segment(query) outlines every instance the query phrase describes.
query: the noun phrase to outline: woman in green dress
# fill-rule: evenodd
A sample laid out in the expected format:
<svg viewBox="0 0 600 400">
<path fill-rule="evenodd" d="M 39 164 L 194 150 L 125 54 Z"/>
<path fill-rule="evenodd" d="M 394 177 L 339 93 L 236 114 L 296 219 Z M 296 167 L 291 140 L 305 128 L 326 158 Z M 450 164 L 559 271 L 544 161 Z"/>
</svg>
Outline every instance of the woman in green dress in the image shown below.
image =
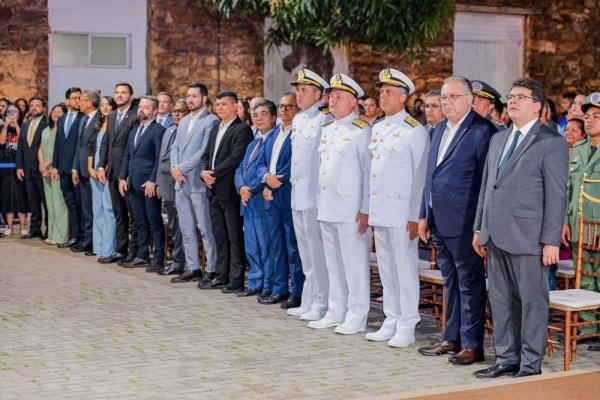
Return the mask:
<svg viewBox="0 0 600 400">
<path fill-rule="evenodd" d="M 64 244 L 68 239 L 68 210 L 66 206 L 60 186 L 59 180 L 53 180 L 50 174 L 53 158 L 58 118 L 67 112 L 66 107 L 61 104 L 53 106 L 50 115 L 50 121 L 49 126 L 44 129 L 42 133 L 41 145 L 38 154 L 40 171 L 43 176 L 44 192 L 46 200 L 48 212 L 48 237 L 44 242 L 49 245 Z"/>
</svg>

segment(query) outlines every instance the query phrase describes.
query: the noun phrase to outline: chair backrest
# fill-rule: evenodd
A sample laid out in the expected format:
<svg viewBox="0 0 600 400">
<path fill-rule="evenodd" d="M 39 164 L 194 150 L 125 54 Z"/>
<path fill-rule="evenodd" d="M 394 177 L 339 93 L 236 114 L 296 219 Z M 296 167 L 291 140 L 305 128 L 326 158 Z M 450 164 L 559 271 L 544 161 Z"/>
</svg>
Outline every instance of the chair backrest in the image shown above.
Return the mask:
<svg viewBox="0 0 600 400">
<path fill-rule="evenodd" d="M 593 184 L 600 184 L 600 180 L 590 179 L 584 174 L 580 187 L 578 203 L 578 211 L 579 227 L 578 238 L 577 257 L 575 265 L 575 288 L 580 289 L 581 275 L 593 276 L 600 275 L 591 271 L 583 270 L 583 263 L 600 265 L 600 254 L 596 258 L 589 256 L 585 256 L 584 251 L 591 252 L 600 252 L 600 220 L 584 219 L 584 208 L 586 204 L 595 204 L 600 205 L 600 199 L 591 195 L 585 191 L 586 185 Z"/>
</svg>

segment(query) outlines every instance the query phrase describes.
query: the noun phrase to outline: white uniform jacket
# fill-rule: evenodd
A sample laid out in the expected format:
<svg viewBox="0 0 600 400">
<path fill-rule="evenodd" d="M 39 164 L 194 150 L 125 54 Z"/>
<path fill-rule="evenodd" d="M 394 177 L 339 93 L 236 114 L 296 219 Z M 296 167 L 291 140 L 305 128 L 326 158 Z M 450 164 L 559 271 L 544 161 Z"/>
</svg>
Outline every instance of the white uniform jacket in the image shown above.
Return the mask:
<svg viewBox="0 0 600 400">
<path fill-rule="evenodd" d="M 323 129 L 318 151 L 320 155 L 318 209 L 318 220 L 328 222 L 355 223 L 358 211 L 367 214 L 369 209 L 369 175 L 371 159 L 368 148 L 371 138 L 371 128 L 369 124 L 359 119 L 356 114 L 352 113 L 344 118 L 326 123 Z"/>
<path fill-rule="evenodd" d="M 395 227 L 405 227 L 408 220 L 418 222 L 420 203 L 424 184 L 429 143 L 429 137 L 425 128 L 404 110 L 400 112 L 378 121 L 372 128 L 372 140 L 368 147 L 371 153 L 370 195 L 369 208 L 369 222 L 370 226 Z"/>
</svg>

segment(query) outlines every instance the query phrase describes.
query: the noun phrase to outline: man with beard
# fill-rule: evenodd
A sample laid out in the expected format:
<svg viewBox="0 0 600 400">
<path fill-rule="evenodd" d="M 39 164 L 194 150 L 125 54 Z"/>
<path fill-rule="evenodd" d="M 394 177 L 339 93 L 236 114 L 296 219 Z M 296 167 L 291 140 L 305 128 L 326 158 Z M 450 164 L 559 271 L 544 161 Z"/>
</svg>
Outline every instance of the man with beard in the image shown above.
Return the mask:
<svg viewBox="0 0 600 400">
<path fill-rule="evenodd" d="M 30 120 L 22 125 L 16 157 L 16 169 L 17 179 L 25 182 L 25 187 L 31 215 L 30 228 L 29 232 L 21 237 L 24 239 L 39 237 L 43 237 L 41 228 L 42 216 L 42 204 L 45 209 L 45 202 L 42 177 L 39 169 L 38 152 L 41 142 L 42 132 L 48 124 L 48 120 L 44 114 L 46 103 L 45 99 L 35 96 L 30 101 Z"/>
<path fill-rule="evenodd" d="M 179 276 L 172 279 L 172 283 L 187 282 L 202 278 L 199 259 L 197 229 L 201 232 L 204 251 L 206 255 L 206 282 L 214 279 L 216 260 L 216 246 L 211 224 L 206 193 L 206 186 L 200 177 L 199 164 L 212 129 L 218 122 L 217 118 L 207 110 L 206 104 L 208 97 L 208 88 L 202 83 L 194 83 L 188 87 L 186 100 L 190 113 L 182 119 L 178 128 L 179 132 L 174 142 L 171 152 L 171 174 L 175 181 L 175 199 L 186 260 L 186 271 Z"/>
<path fill-rule="evenodd" d="M 129 83 L 118 83 L 115 87 L 114 99 L 118 108 L 109 114 L 107 132 L 104 137 L 100 154 L 100 167 L 98 171 L 98 180 L 103 184 L 108 180 L 112 203 L 116 221 L 116 237 L 117 245 L 114 253 L 103 261 L 104 263 L 125 262 L 132 262 L 137 252 L 137 240 L 135 227 L 130 222 L 131 211 L 128 204 L 128 192 L 124 197 L 119 194 L 119 173 L 128 139 L 129 133 L 137 120 L 137 110 L 132 106 L 133 94 L 133 89 Z M 130 226 L 131 228 L 131 242 L 129 236 Z"/>
<path fill-rule="evenodd" d="M 164 262 L 164 231 L 161 213 L 161 204 L 156 194 L 156 178 L 159 162 L 162 137 L 165 129 L 155 121 L 158 110 L 158 100 L 152 96 L 145 96 L 141 98 L 137 112 L 139 123 L 134 126 L 130 133 L 119 175 L 119 192 L 124 198 L 125 192 L 129 192 L 131 209 L 138 236 L 138 246 L 136 257 L 130 262 L 124 262 L 120 265 L 127 268 L 145 267 L 149 264 L 152 269 L 159 270 Z M 152 233 L 154 255 L 151 265 L 149 258 L 149 245 L 150 233 Z"/>
</svg>

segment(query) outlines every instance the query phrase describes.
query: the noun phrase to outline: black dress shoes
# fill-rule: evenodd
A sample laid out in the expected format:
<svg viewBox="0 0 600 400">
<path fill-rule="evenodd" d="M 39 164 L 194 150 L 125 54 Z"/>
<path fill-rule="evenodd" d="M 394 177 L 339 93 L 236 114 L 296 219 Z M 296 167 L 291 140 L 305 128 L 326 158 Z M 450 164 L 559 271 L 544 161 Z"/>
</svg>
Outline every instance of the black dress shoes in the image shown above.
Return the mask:
<svg viewBox="0 0 600 400">
<path fill-rule="evenodd" d="M 87 256 L 94 256 L 97 254 L 93 253 L 93 250 L 88 250 L 84 252 L 84 255 Z"/>
<path fill-rule="evenodd" d="M 110 256 L 106 257 L 100 257 L 97 261 L 103 264 L 108 264 L 117 262 L 123 259 L 124 259 L 124 257 L 121 253 L 115 252 L 113 252 Z"/>
<path fill-rule="evenodd" d="M 129 262 L 122 262 L 120 265 L 125 268 L 130 268 L 147 267 L 150 263 L 149 259 L 141 258 L 135 258 L 133 261 Z"/>
<path fill-rule="evenodd" d="M 70 238 L 67 242 L 58 245 L 58 248 L 67 248 L 71 247 L 76 244 L 77 244 L 77 240 L 74 238 Z"/>
<path fill-rule="evenodd" d="M 245 289 L 238 293 L 237 296 L 240 297 L 246 297 L 257 296 L 261 291 L 261 289 L 255 289 L 245 288 Z"/>
<path fill-rule="evenodd" d="M 301 303 L 301 297 L 291 296 L 288 300 L 281 303 L 280 307 L 283 309 L 287 309 L 300 307 Z"/>
<path fill-rule="evenodd" d="M 80 253 L 88 251 L 89 249 L 84 248 L 80 243 L 74 245 L 70 248 L 71 250 L 72 251 L 76 253 Z"/>
<path fill-rule="evenodd" d="M 199 281 L 202 277 L 202 273 L 200 269 L 196 269 L 198 270 L 190 271 L 186 271 L 182 274 L 178 276 L 171 279 L 171 283 L 182 283 L 195 281 Z"/>
<path fill-rule="evenodd" d="M 287 294 L 272 294 L 272 295 L 265 298 L 258 298 L 258 302 L 261 304 L 267 305 L 276 304 L 282 302 L 283 302 L 288 299 L 289 295 L 289 294 L 285 293 Z"/>
<path fill-rule="evenodd" d="M 117 261 L 117 265 L 123 266 L 123 264 L 132 262 L 132 261 L 136 259 L 135 254 L 136 253 L 129 253 L 125 258 L 119 261 Z"/>
<path fill-rule="evenodd" d="M 201 281 L 198 285 L 198 288 L 204 290 L 210 290 L 221 289 L 227 286 L 227 283 L 217 279 L 215 279 L 203 284 Z"/>
<path fill-rule="evenodd" d="M 170 267 L 162 270 L 157 273 L 160 275 L 161 275 L 165 276 L 177 274 L 179 275 L 183 273 L 184 271 L 185 270 L 179 267 L 174 267 L 171 265 Z"/>
<path fill-rule="evenodd" d="M 419 353 L 426 356 L 439 356 L 445 354 L 454 354 L 460 352 L 461 348 L 460 349 L 460 344 L 450 341 L 444 340 L 433 345 L 420 348 L 418 350 Z"/>
<path fill-rule="evenodd" d="M 21 239 L 25 239 L 40 238 L 43 236 L 41 231 L 33 231 L 26 234 L 27 235 L 23 235 L 22 234 Z"/>
<path fill-rule="evenodd" d="M 506 365 L 500 364 L 495 364 L 488 368 L 474 371 L 473 375 L 478 378 L 496 378 L 505 375 L 513 375 L 519 371 L 519 365 L 515 365 L 507 364 Z"/>
<path fill-rule="evenodd" d="M 222 293 L 227 294 L 238 294 L 245 290 L 244 289 L 243 287 L 236 287 L 226 286 L 221 289 Z"/>
<path fill-rule="evenodd" d="M 163 261 L 159 261 L 153 260 L 148 268 L 146 268 L 146 272 L 152 273 L 156 273 L 163 270 L 164 268 L 163 264 L 165 263 Z"/>
<path fill-rule="evenodd" d="M 271 291 L 262 291 L 257 297 L 257 301 L 261 302 L 260 301 L 260 299 L 264 299 L 269 297 L 273 294 L 272 293 Z"/>
<path fill-rule="evenodd" d="M 534 372 L 526 371 L 520 371 L 518 372 L 513 375 L 513 378 L 519 378 L 531 376 L 540 375 L 542 372 L 543 371 L 539 370 Z"/>
<path fill-rule="evenodd" d="M 216 273 L 214 272 L 208 272 L 205 277 L 201 280 L 199 285 L 202 284 L 202 285 L 207 284 L 213 280 L 215 279 Z"/>
</svg>

